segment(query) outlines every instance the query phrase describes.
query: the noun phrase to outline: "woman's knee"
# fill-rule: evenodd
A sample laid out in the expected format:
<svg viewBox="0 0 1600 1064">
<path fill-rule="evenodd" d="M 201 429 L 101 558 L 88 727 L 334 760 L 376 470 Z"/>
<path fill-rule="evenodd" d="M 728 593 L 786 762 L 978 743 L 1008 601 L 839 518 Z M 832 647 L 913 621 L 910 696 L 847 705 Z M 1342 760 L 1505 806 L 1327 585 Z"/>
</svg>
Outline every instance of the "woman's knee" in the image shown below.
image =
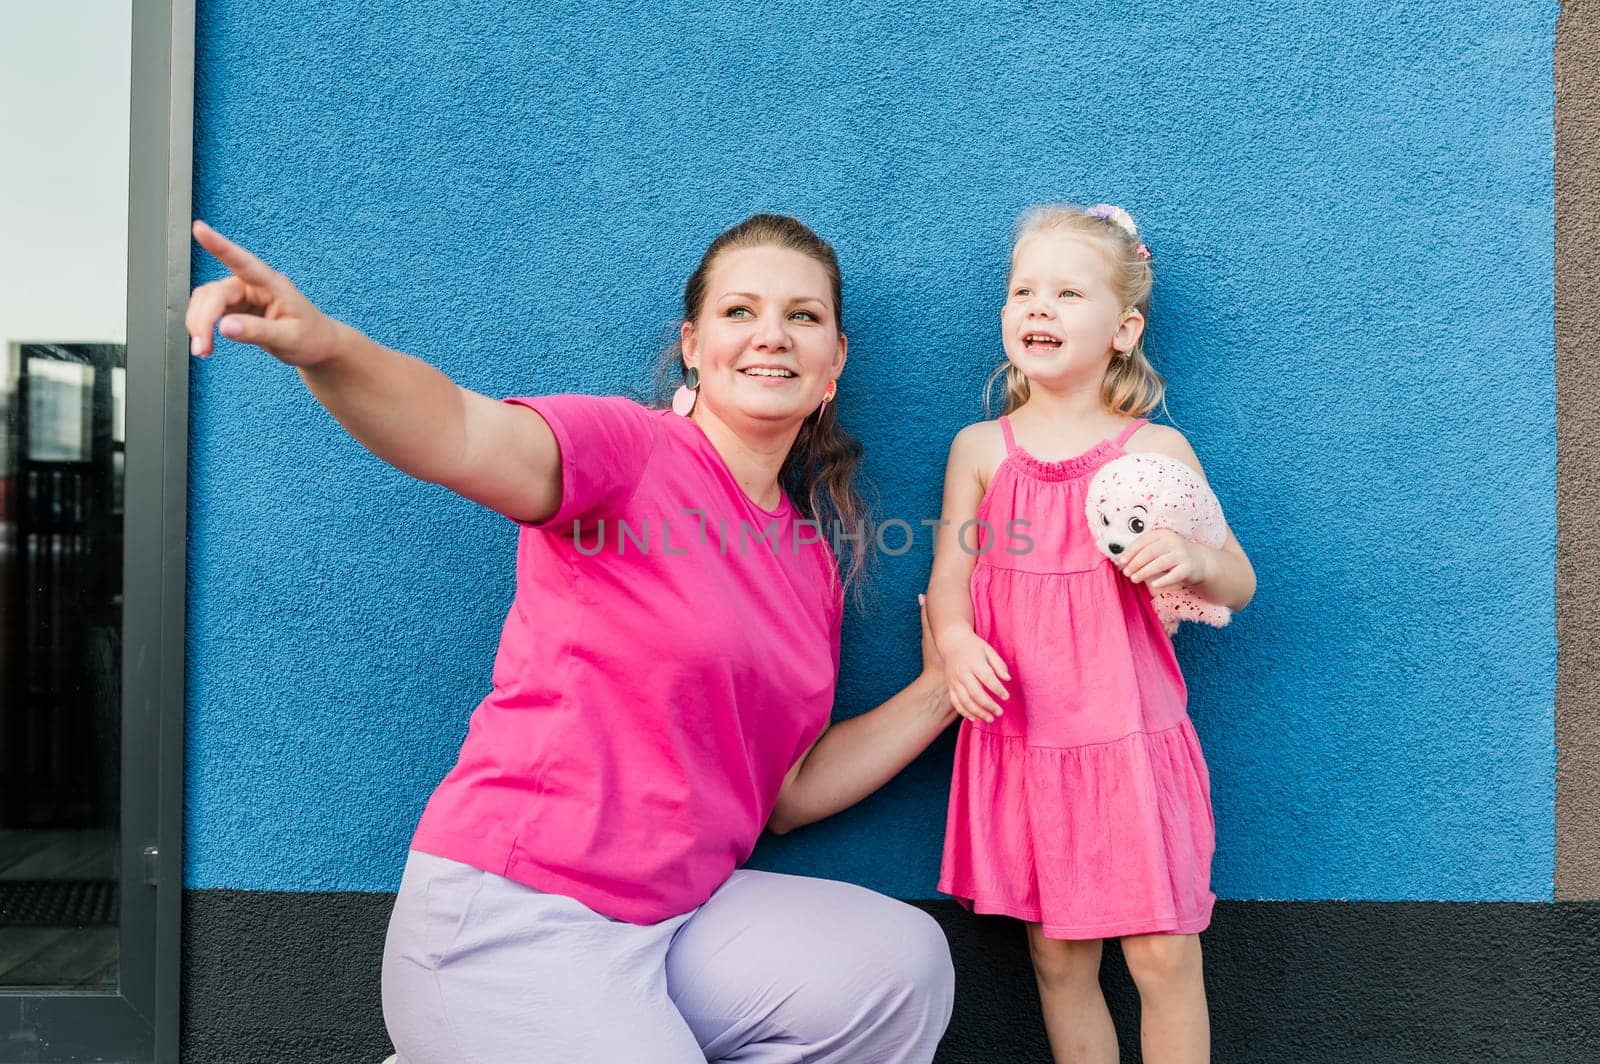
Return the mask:
<svg viewBox="0 0 1600 1064">
<path fill-rule="evenodd" d="M 774 1030 L 808 1048 L 806 1059 L 830 1064 L 867 1060 L 929 1061 L 953 1009 L 954 975 L 948 944 L 940 926 L 922 910 L 852 884 L 744 870 L 689 922 L 668 953 L 667 976 L 674 999 L 705 1045 L 714 1044 L 719 1052 L 749 1039 L 771 1037 Z"/>
<path fill-rule="evenodd" d="M 890 1026 L 909 1025 L 923 1031 L 933 1031 L 935 1039 L 943 1031 L 954 1007 L 954 970 L 947 939 L 940 925 L 929 914 L 907 903 L 855 888 L 858 905 L 850 931 L 858 968 L 856 980 L 866 977 L 879 1017 Z"/>
<path fill-rule="evenodd" d="M 908 984 L 939 1005 L 939 1011 L 948 1018 L 954 995 L 954 968 L 947 938 L 938 922 L 927 913 L 912 906 L 900 903 L 907 913 L 903 921 L 903 937 L 899 938 L 900 952 L 905 961 L 904 974 Z"/>
<path fill-rule="evenodd" d="M 895 907 L 894 918 L 884 920 L 885 933 L 875 945 L 881 970 L 872 1033 L 864 1035 L 864 1047 L 885 1036 L 901 1047 L 894 1050 L 908 1055 L 892 1059 L 919 1060 L 930 1059 L 950 1020 L 954 1007 L 955 981 L 953 964 L 946 936 L 938 923 L 928 914 L 912 906 L 885 899 L 885 905 Z"/>
<path fill-rule="evenodd" d="M 857 913 L 857 922 L 853 930 L 854 945 L 862 962 L 870 966 L 884 1001 L 914 999 L 929 1006 L 934 1013 L 947 1015 L 954 996 L 954 971 L 947 939 L 940 925 L 927 913 L 909 904 L 875 894 L 866 909 Z"/>
</svg>

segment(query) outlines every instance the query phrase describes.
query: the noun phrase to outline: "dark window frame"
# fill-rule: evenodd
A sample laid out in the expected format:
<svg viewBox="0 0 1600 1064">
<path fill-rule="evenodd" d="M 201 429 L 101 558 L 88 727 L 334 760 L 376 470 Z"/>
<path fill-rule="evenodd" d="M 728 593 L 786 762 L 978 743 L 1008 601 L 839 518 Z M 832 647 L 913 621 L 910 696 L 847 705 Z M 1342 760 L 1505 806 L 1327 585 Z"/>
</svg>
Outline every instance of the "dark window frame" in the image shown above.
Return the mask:
<svg viewBox="0 0 1600 1064">
<path fill-rule="evenodd" d="M 182 900 L 184 668 L 188 398 L 188 346 L 182 321 L 190 284 L 190 235 L 193 123 L 194 0 L 132 0 L 129 172 L 127 365 L 122 694 L 121 903 L 118 988 L 114 991 L 36 991 L 0 993 L 0 1030 L 7 1059 L 49 1062 L 101 1059 L 178 1064 Z"/>
</svg>

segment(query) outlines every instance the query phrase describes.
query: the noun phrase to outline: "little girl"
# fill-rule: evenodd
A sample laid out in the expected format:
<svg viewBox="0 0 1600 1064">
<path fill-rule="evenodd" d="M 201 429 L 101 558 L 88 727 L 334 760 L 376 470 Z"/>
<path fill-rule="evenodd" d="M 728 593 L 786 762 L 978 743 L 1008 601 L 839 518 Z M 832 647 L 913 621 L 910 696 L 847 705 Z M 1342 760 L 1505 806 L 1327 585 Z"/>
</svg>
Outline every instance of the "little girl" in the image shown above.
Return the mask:
<svg viewBox="0 0 1600 1064">
<path fill-rule="evenodd" d="M 939 888 L 977 911 L 1024 919 L 1052 1053 L 1057 1064 L 1115 1064 L 1117 1040 L 1098 980 L 1102 938 L 1117 936 L 1140 995 L 1143 1059 L 1151 1064 L 1208 1061 L 1209 1033 L 1198 933 L 1208 925 L 1214 899 L 1208 884 L 1214 837 L 1207 771 L 1186 709 L 1186 690 L 1171 644 L 1153 609 L 1150 591 L 1181 586 L 1237 611 L 1250 600 L 1256 580 L 1248 560 L 1230 531 L 1223 548 L 1208 548 L 1163 528 L 1145 531 L 1116 565 L 1097 552 L 1084 516 L 1086 488 L 1097 468 L 1127 451 L 1157 452 L 1201 468 L 1182 433 L 1143 420 L 1162 401 L 1163 383 L 1141 350 L 1152 280 L 1148 252 L 1128 212 L 1103 204 L 1086 210 L 1060 206 L 1036 208 L 1021 221 L 1001 318 L 1007 386 L 1006 416 L 962 429 L 951 446 L 928 611 L 955 705 L 961 716 Z"/>
</svg>

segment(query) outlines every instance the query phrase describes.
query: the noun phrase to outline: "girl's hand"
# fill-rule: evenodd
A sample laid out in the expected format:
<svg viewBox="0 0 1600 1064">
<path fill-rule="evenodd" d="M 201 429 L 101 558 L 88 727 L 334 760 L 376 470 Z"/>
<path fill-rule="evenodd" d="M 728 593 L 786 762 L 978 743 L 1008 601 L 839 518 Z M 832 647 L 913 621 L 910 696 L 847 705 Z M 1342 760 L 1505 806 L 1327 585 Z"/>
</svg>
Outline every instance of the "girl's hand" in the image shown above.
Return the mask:
<svg viewBox="0 0 1600 1064">
<path fill-rule="evenodd" d="M 970 720 L 990 723 L 1004 712 L 994 698 L 1010 698 L 1002 683 L 1011 679 L 1008 669 L 998 653 L 985 641 L 969 629 L 947 640 L 947 647 L 941 648 L 951 702 L 958 713 Z"/>
<path fill-rule="evenodd" d="M 1146 583 L 1152 592 L 1173 588 L 1188 587 L 1205 581 L 1211 574 L 1211 558 L 1205 548 L 1169 529 L 1159 528 L 1147 531 L 1134 540 L 1120 565 L 1124 575 L 1134 583 Z"/>
<path fill-rule="evenodd" d="M 190 298 L 185 319 L 192 355 L 204 357 L 213 353 L 213 329 L 230 339 L 260 347 L 283 362 L 299 367 L 311 366 L 330 357 L 336 350 L 340 325 L 313 306 L 287 278 L 204 223 L 196 220 L 192 225 L 195 240 L 228 268 L 232 276 L 196 287 Z"/>
</svg>

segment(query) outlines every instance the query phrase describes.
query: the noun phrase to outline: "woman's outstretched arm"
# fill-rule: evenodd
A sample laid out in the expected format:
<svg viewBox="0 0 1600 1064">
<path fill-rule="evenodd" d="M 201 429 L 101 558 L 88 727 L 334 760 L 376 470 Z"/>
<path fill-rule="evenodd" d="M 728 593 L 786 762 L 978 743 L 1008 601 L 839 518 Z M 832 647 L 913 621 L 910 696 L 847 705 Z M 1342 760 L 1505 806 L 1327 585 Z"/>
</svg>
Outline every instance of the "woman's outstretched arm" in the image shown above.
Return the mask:
<svg viewBox="0 0 1600 1064">
<path fill-rule="evenodd" d="M 957 716 L 950 702 L 941 663 L 930 632 L 925 605 L 921 611 L 923 671 L 912 683 L 879 706 L 856 717 L 830 725 L 788 772 L 768 824 L 770 830 L 781 834 L 848 808 L 880 788 L 914 760 Z"/>
<path fill-rule="evenodd" d="M 498 401 L 455 385 L 442 372 L 410 356 L 382 347 L 357 330 L 320 312 L 289 280 L 244 249 L 198 220 L 193 227 L 195 239 L 229 269 L 231 276 L 195 288 L 185 317 L 193 354 L 204 358 L 213 352 L 213 330 L 230 339 L 256 346 L 297 369 L 310 390 L 351 436 L 384 461 L 417 478 L 436 483 L 514 519 L 535 523 L 556 513 L 562 494 L 560 450 L 550 426 L 531 409 Z"/>
</svg>

